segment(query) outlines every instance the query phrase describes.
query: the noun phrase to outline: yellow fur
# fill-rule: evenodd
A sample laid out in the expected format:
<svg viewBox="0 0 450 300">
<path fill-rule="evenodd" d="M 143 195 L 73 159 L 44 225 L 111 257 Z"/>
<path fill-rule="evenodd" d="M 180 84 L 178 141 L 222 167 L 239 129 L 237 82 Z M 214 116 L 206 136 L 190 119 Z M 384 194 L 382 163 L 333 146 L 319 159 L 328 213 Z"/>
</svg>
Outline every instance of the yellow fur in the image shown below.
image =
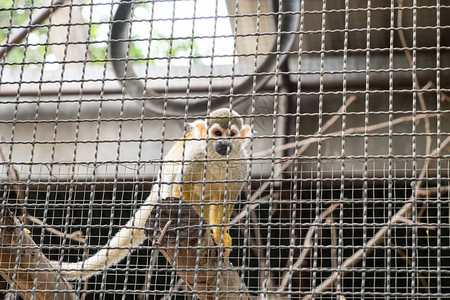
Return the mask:
<svg viewBox="0 0 450 300">
<path fill-rule="evenodd" d="M 167 155 L 172 160 L 177 160 L 181 159 L 181 163 L 185 165 L 185 170 L 190 170 L 183 175 L 183 182 L 189 181 L 194 183 L 174 184 L 171 189 L 171 196 L 180 198 L 189 203 L 205 203 L 193 206 L 199 216 L 203 217 L 204 222 L 210 225 L 220 225 L 211 227 L 213 233 L 213 237 L 217 244 L 225 246 L 224 255 L 228 256 L 231 251 L 232 241 L 232 237 L 228 234 L 226 226 L 230 219 L 234 204 L 241 189 L 242 183 L 230 182 L 232 180 L 243 180 L 246 176 L 246 172 L 242 166 L 245 162 L 218 161 L 210 163 L 183 161 L 182 156 L 173 155 L 176 153 L 182 153 L 183 146 L 183 142 L 178 142 Z M 177 181 L 174 173 L 172 180 Z M 185 148 L 189 147 L 186 143 Z"/>
</svg>

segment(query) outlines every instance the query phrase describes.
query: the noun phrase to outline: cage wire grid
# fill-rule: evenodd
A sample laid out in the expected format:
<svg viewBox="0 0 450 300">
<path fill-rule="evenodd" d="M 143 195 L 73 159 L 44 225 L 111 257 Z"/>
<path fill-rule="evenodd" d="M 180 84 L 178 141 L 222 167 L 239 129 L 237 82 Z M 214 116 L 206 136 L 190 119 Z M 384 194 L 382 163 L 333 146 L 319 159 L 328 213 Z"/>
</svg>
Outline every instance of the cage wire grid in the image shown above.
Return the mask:
<svg viewBox="0 0 450 300">
<path fill-rule="evenodd" d="M 1 183 L 0 254 L 1 298 L 44 299 L 226 299 L 447 299 L 450 295 L 449 274 L 450 260 L 449 229 L 450 55 L 450 1 L 370 1 L 259 1 L 255 0 L 209 1 L 88 1 L 0 0 L 0 176 Z M 220 106 L 238 112 L 253 134 L 244 138 L 225 137 L 237 147 L 244 143 L 248 157 L 233 157 L 230 153 L 216 160 L 205 154 L 194 162 L 201 166 L 198 177 L 183 177 L 192 161 L 177 158 L 169 162 L 182 165 L 167 182 L 165 158 L 174 143 L 180 142 L 182 153 L 190 152 L 189 123 L 205 119 Z M 126 251 L 126 256 L 113 266 L 103 263 L 89 279 L 65 280 L 64 263 L 86 260 L 102 249 Z M 229 200 L 235 205 L 229 220 L 221 216 L 218 226 L 227 227 L 233 244 L 225 245 L 226 231 L 222 230 L 220 243 L 210 233 L 215 227 L 205 212 L 215 209 L 223 215 Z M 201 199 L 167 199 L 160 196 L 166 186 L 189 189 L 191 185 L 201 187 Z M 137 228 L 120 247 L 110 242 L 116 233 L 127 228 Z M 134 214 L 142 207 L 153 207 L 149 221 L 142 226 Z M 248 166 L 248 174 L 242 180 L 235 176 L 237 166 Z M 143 205 L 154 187 L 159 195 L 154 203 Z M 130 243 L 144 234 L 149 238 L 139 246 Z M 223 176 L 207 173 L 216 163 L 221 171 Z M 224 200 L 239 185 L 237 199 Z M 221 200 L 213 197 L 217 188 L 226 194 Z"/>
</svg>

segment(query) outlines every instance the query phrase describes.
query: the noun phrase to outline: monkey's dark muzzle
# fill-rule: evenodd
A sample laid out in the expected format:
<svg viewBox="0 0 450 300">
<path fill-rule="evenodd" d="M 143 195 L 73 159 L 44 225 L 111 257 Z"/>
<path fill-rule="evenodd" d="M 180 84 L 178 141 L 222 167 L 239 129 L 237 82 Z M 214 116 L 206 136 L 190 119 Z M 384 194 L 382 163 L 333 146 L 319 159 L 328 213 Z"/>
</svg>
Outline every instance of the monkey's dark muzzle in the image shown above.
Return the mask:
<svg viewBox="0 0 450 300">
<path fill-rule="evenodd" d="M 231 142 L 227 141 L 218 141 L 215 146 L 215 149 L 218 154 L 222 155 L 226 155 L 226 154 L 231 152 L 233 148 L 233 144 Z"/>
</svg>

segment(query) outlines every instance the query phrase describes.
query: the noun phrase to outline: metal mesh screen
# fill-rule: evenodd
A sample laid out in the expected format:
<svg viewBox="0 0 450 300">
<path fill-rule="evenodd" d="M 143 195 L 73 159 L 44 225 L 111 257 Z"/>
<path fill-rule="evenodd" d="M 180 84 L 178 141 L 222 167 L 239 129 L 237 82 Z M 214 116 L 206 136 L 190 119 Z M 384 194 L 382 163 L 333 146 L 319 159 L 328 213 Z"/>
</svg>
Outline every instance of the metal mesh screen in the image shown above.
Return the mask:
<svg viewBox="0 0 450 300">
<path fill-rule="evenodd" d="M 7 299 L 225 299 L 445 299 L 449 297 L 450 239 L 449 163 L 450 141 L 450 1 L 370 1 L 230 0 L 155 1 L 48 0 L 0 0 L 0 180 L 1 194 L 0 245 L 0 294 Z M 193 160 L 184 159 L 193 141 L 206 145 L 215 141 L 210 135 L 192 138 L 192 122 L 206 119 L 219 108 L 238 112 L 252 134 L 237 138 L 228 133 L 227 140 L 244 147 L 248 157 L 232 157 L 231 152 L 214 161 L 207 152 Z M 66 280 L 69 262 L 82 262 L 103 249 L 103 256 L 95 270 L 82 263 L 78 266 L 84 271 L 96 271 L 96 276 Z M 120 245 L 111 242 L 116 233 L 128 230 L 132 236 L 124 236 Z M 196 162 L 203 179 L 185 175 Z M 145 209 L 153 211 L 147 221 L 138 221 L 137 212 Z M 177 141 L 183 155 L 175 159 L 169 151 Z M 126 254 L 116 263 L 108 256 L 120 249 Z M 229 200 L 235 206 L 228 221 L 224 214 Z M 193 186 L 200 187 L 199 197 L 190 197 L 187 191 Z M 206 211 L 216 211 L 220 216 L 213 224 Z M 160 196 L 165 188 L 178 190 L 167 194 L 173 200 Z M 165 174 L 168 162 L 181 167 Z M 237 185 L 237 199 L 225 199 Z M 236 170 L 248 165 L 242 180 Z M 209 168 L 223 172 L 223 176 L 208 173 Z M 215 188 L 226 197 L 215 199 Z M 221 233 L 221 241 L 216 240 L 215 230 Z M 145 235 L 144 243 L 132 242 Z"/>
</svg>

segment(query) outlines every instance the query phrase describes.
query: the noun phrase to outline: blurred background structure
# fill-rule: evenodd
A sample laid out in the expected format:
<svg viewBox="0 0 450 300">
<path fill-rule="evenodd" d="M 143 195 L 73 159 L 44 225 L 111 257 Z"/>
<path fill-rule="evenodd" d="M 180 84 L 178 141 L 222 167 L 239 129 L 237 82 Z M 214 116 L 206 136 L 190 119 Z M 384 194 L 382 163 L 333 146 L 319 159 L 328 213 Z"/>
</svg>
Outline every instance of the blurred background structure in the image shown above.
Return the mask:
<svg viewBox="0 0 450 300">
<path fill-rule="evenodd" d="M 250 145 L 250 174 L 233 215 L 230 233 L 233 238 L 232 265 L 251 296 L 272 299 L 448 299 L 450 295 L 450 197 L 450 1 L 382 0 L 378 1 L 238 0 L 124 0 L 115 2 L 100 0 L 0 0 L 0 178 L 2 215 L 8 207 L 30 232 L 39 252 L 53 260 L 76 261 L 97 251 L 130 217 L 149 194 L 165 154 L 174 142 L 183 138 L 188 123 L 223 106 L 238 111 L 255 132 Z M 85 282 L 72 283 L 77 299 L 142 299 L 195 298 L 197 290 L 188 287 L 162 255 L 155 257 L 155 246 L 147 242 L 120 264 Z M 3 297 L 13 297 L 22 290 L 13 281 L 0 286 Z M 31 270 L 38 273 L 40 265 Z"/>
</svg>

